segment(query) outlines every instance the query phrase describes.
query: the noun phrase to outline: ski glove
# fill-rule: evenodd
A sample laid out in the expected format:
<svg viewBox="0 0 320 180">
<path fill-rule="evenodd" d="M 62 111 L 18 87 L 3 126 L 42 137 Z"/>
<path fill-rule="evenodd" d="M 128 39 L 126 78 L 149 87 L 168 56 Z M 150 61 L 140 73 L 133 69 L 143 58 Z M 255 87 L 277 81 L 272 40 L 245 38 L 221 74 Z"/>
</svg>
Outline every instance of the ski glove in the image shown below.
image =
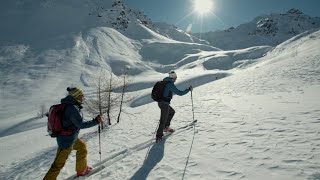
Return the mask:
<svg viewBox="0 0 320 180">
<path fill-rule="evenodd" d="M 99 123 L 102 123 L 102 116 L 100 114 L 97 116 L 96 117 L 94 120 L 95 120 Z"/>
<path fill-rule="evenodd" d="M 193 89 L 194 88 L 190 85 L 188 88 L 189 91 L 192 91 Z"/>
</svg>

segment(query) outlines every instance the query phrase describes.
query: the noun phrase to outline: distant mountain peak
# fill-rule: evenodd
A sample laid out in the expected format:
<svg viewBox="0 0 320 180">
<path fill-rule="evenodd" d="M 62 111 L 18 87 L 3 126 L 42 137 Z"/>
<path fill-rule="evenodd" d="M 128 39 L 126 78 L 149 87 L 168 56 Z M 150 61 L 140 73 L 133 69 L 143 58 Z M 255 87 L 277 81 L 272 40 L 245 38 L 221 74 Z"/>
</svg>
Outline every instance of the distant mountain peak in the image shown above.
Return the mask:
<svg viewBox="0 0 320 180">
<path fill-rule="evenodd" d="M 114 0 L 111 5 L 111 7 L 106 7 L 102 5 L 98 6 L 97 4 L 96 7 L 92 9 L 89 15 L 93 15 L 99 17 L 103 22 L 107 22 L 107 27 L 108 25 L 115 29 L 120 30 L 126 31 L 129 26 L 130 23 L 140 23 L 148 27 L 152 27 L 153 23 L 150 18 L 140 11 L 132 9 L 126 6 L 123 0 Z"/>
<path fill-rule="evenodd" d="M 262 34 L 275 36 L 278 31 L 279 30 L 277 26 L 278 22 L 277 22 L 271 18 L 266 18 L 261 20 L 260 20 L 256 23 L 257 27 L 256 25 L 256 29 L 253 34 L 252 32 L 250 35 Z"/>
<path fill-rule="evenodd" d="M 320 17 L 311 17 L 305 14 L 297 8 L 293 8 L 284 13 L 271 13 L 273 14 L 259 16 L 255 18 L 250 22 L 242 24 L 235 28 L 232 27 L 228 29 L 221 31 L 210 32 L 201 34 L 202 38 L 210 42 L 210 44 L 216 47 L 227 50 L 231 49 L 235 49 L 248 48 L 248 47 L 264 45 L 275 46 L 294 36 L 309 30 L 313 29 L 320 28 Z"/>
<path fill-rule="evenodd" d="M 293 8 L 289 10 L 288 10 L 286 14 L 300 15 L 301 15 L 304 13 L 298 9 L 294 8 Z"/>
</svg>

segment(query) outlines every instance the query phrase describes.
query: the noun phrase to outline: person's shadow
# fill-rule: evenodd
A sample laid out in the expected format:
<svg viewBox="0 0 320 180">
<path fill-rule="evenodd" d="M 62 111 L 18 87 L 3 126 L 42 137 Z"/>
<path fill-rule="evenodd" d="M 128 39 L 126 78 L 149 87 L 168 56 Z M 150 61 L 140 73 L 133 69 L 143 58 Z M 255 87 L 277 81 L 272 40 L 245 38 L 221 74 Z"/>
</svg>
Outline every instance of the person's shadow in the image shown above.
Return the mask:
<svg viewBox="0 0 320 180">
<path fill-rule="evenodd" d="M 149 174 L 152 170 L 157 164 L 157 163 L 161 161 L 164 155 L 164 146 L 166 139 L 163 139 L 162 141 L 153 145 L 148 154 L 142 166 L 130 179 L 131 180 L 145 180 L 148 176 Z"/>
</svg>

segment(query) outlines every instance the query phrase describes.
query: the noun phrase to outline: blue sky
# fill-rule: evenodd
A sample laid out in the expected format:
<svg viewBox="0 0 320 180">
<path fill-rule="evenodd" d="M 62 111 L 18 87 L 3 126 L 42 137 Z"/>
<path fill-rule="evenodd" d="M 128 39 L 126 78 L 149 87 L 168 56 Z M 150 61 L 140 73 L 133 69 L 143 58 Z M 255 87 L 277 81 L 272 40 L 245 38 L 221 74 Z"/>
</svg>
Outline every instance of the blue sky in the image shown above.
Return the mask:
<svg viewBox="0 0 320 180">
<path fill-rule="evenodd" d="M 203 32 L 227 29 L 232 26 L 236 27 L 241 24 L 250 21 L 256 16 L 264 14 L 270 14 L 271 12 L 280 13 L 284 13 L 293 8 L 297 8 L 304 13 L 313 17 L 317 16 L 320 17 L 320 0 L 212 0 L 214 7 L 211 13 L 202 16 L 202 17 L 197 14 L 190 14 L 193 10 L 193 0 L 123 0 L 127 5 L 132 8 L 141 10 L 154 21 L 160 21 L 175 25 L 184 30 L 186 29 L 188 25 L 192 24 L 192 32 Z"/>
</svg>

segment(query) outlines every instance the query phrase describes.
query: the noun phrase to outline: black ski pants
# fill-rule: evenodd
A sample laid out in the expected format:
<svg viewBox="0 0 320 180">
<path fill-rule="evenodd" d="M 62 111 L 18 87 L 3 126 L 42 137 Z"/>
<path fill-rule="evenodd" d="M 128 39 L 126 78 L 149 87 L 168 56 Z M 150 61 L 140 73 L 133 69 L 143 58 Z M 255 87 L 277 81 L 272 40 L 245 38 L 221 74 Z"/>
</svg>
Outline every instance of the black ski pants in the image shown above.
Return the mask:
<svg viewBox="0 0 320 180">
<path fill-rule="evenodd" d="M 163 131 L 165 127 L 169 127 L 172 119 L 175 113 L 175 110 L 166 102 L 158 102 L 158 105 L 161 111 L 160 120 L 159 126 L 157 131 L 157 135 L 163 135 Z"/>
</svg>

